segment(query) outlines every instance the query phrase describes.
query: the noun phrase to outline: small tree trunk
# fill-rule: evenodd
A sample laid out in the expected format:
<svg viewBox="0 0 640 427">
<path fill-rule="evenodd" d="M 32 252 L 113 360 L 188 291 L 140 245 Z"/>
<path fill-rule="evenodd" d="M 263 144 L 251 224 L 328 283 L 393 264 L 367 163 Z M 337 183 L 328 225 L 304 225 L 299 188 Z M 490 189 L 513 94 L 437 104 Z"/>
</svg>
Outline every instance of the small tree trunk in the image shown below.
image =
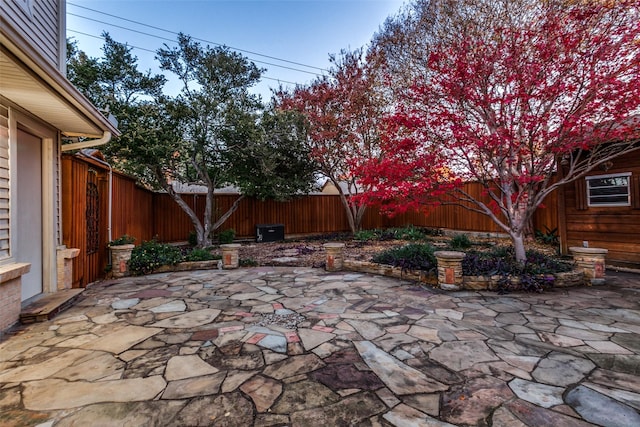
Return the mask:
<svg viewBox="0 0 640 427">
<path fill-rule="evenodd" d="M 245 197 L 244 195 L 240 195 L 234 202 L 227 212 L 226 212 L 214 223 L 212 227 L 213 231 L 217 230 L 237 209 L 239 205 L 239 204 Z"/>
<path fill-rule="evenodd" d="M 518 233 L 510 233 L 515 252 L 515 258 L 518 263 L 523 264 L 526 262 L 526 251 L 524 241 L 524 235 L 520 232 Z"/>
</svg>

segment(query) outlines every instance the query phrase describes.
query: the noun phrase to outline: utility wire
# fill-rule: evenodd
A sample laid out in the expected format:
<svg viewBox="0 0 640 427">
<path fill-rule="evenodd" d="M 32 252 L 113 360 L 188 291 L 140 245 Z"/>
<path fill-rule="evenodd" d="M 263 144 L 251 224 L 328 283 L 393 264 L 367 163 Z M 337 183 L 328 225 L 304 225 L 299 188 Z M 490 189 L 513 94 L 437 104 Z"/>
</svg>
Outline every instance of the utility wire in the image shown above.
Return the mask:
<svg viewBox="0 0 640 427">
<path fill-rule="evenodd" d="M 192 37 L 195 40 L 219 46 L 225 46 L 237 51 L 274 60 L 304 67 L 318 70 L 322 72 L 327 72 L 327 70 L 323 68 L 309 65 L 276 57 L 238 48 L 226 45 L 200 38 Z M 159 27 L 147 24 L 119 16 L 76 4 L 72 2 L 67 2 L 67 4 L 83 9 L 115 18 L 139 25 L 175 35 L 178 35 L 179 33 Z M 67 12 L 69 14 L 91 20 L 93 19 Z M 117 26 L 117 25 L 105 23 L 105 24 L 110 25 L 129 30 L 129 28 Z M 140 33 L 154 37 L 163 38 L 152 34 Z M 140 31 L 130 30 L 133 31 L 138 32 Z M 95 21 L 103 23 L 105 22 Z"/>
<path fill-rule="evenodd" d="M 176 43 L 176 41 L 172 39 L 160 36 L 155 35 L 115 24 L 90 18 L 72 13 L 67 11 L 67 14 L 73 16 L 89 20 L 95 22 L 111 26 L 144 35 L 156 38 L 167 41 L 172 43 Z M 257 60 L 250 58 L 253 62 L 281 68 L 291 70 L 298 72 L 309 74 L 316 76 L 320 76 L 320 74 L 313 72 L 299 69 L 283 65 L 276 64 L 264 61 Z"/>
<path fill-rule="evenodd" d="M 79 31 L 71 29 L 67 29 L 66 31 L 97 39 L 104 40 L 106 39 L 103 37 L 94 35 Z M 280 79 L 268 77 L 263 75 L 262 78 L 279 82 L 288 84 L 297 85 L 298 83 L 288 81 Z M 130 47 L 135 49 L 152 53 L 156 54 L 156 51 L 149 49 L 133 45 L 128 44 L 126 45 Z M 283 68 L 288 68 L 287 66 Z M 296 69 L 290 68 L 294 70 Z M 255 61 L 258 62 L 260 61 Z"/>
</svg>

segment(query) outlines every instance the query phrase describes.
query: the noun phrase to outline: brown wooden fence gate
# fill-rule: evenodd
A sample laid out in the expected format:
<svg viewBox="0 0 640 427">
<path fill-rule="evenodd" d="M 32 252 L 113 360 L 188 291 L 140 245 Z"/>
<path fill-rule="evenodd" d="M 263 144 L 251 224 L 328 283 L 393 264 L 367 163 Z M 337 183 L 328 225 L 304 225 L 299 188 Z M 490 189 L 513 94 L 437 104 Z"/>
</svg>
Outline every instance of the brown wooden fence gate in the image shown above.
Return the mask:
<svg viewBox="0 0 640 427">
<path fill-rule="evenodd" d="M 106 227 L 108 191 L 108 171 L 102 166 L 96 163 L 75 161 L 72 157 L 63 156 L 62 165 L 63 171 L 62 178 L 63 192 L 62 206 L 63 240 L 68 247 L 80 248 L 80 255 L 74 259 L 73 272 L 73 287 L 81 287 L 104 276 L 104 268 L 107 262 L 106 257 L 107 231 Z"/>
</svg>

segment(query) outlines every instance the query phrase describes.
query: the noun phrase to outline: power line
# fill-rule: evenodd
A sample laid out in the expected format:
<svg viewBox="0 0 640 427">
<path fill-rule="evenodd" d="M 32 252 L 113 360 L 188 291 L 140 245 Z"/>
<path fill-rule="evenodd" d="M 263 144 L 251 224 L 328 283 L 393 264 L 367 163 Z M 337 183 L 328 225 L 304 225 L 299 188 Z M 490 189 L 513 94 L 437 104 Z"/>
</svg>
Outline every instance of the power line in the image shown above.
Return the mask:
<svg viewBox="0 0 640 427">
<path fill-rule="evenodd" d="M 103 37 L 94 35 L 79 31 L 71 29 L 67 29 L 66 31 L 97 39 L 104 40 L 106 39 Z M 269 80 L 271 80 L 287 84 L 297 85 L 298 83 L 288 81 L 280 79 L 269 77 L 263 75 L 260 77 Z M 135 49 L 152 53 L 156 54 L 156 51 L 149 49 L 133 45 L 127 43 L 127 47 L 128 46 Z M 287 67 L 282 67 L 285 68 L 296 70 L 295 69 Z M 260 61 L 255 61 L 258 62 Z"/>
<path fill-rule="evenodd" d="M 304 67 L 318 70 L 322 72 L 326 72 L 329 71 L 323 68 L 309 65 L 276 57 L 238 48 L 196 37 L 191 37 L 195 40 L 219 46 L 225 46 L 237 51 L 274 60 Z M 76 4 L 68 1 L 67 4 L 83 9 L 87 10 L 139 25 L 175 35 L 178 35 L 179 33 L 159 27 L 143 23 L 143 22 L 133 20 L 87 7 Z M 68 14 L 91 20 L 120 28 L 163 39 L 162 37 L 137 31 L 124 27 L 118 26 L 114 24 L 111 24 L 67 12 Z"/>
<path fill-rule="evenodd" d="M 126 30 L 132 32 L 156 38 L 167 41 L 172 43 L 176 43 L 175 40 L 137 30 L 111 23 L 79 15 L 69 12 L 66 14 L 73 16 L 89 20 L 95 22 Z M 299 69 L 283 65 L 276 64 L 250 58 L 253 62 L 272 66 L 295 71 L 312 75 L 316 76 L 320 76 L 320 74 L 313 72 Z"/>
</svg>

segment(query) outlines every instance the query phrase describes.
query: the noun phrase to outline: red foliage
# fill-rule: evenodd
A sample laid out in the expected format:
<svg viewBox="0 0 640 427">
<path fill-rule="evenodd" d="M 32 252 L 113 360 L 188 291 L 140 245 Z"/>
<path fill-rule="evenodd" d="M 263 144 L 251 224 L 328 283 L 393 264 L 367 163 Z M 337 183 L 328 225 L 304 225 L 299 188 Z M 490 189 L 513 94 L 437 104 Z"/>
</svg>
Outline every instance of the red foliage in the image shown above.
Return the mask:
<svg viewBox="0 0 640 427">
<path fill-rule="evenodd" d="M 456 41 L 434 47 L 429 56 L 427 74 L 413 85 L 395 107 L 395 112 L 387 118 L 381 158 L 363 164 L 364 183 L 377 190 L 367 196 L 367 201 L 380 203 L 389 210 L 398 212 L 435 202 L 471 202 L 474 210 L 487 214 L 512 236 L 521 234 L 527 222 L 546 195 L 560 185 L 581 176 L 607 159 L 636 148 L 639 124 L 636 118 L 640 110 L 640 0 L 624 0 L 615 2 L 575 2 L 559 6 L 542 1 L 525 22 L 487 28 L 482 37 L 460 36 Z M 486 185 L 488 201 L 471 199 L 460 190 L 462 181 L 477 181 Z M 560 156 L 566 156 L 570 162 L 565 178 L 559 182 L 551 181 Z M 612 141 L 625 141 L 614 150 L 598 148 Z"/>
<path fill-rule="evenodd" d="M 342 190 L 338 184 L 347 184 L 351 195 L 356 195 L 364 189 L 357 183 L 358 177 L 355 171 L 360 169 L 362 163 L 379 155 L 379 128 L 382 115 L 382 94 L 376 89 L 380 86 L 376 80 L 377 76 L 373 61 L 363 61 L 361 51 L 355 52 L 343 52 L 339 59 L 332 58 L 334 65 L 329 76 L 318 79 L 308 86 L 297 87 L 292 93 L 279 93 L 280 106 L 285 109 L 298 111 L 305 116 L 308 126 L 308 139 L 311 155 L 318 165 L 321 173 L 332 181 Z M 356 197 L 349 197 L 349 218 L 353 231 L 357 230 L 364 211 L 364 205 Z M 346 203 L 346 194 L 342 194 Z"/>
</svg>

